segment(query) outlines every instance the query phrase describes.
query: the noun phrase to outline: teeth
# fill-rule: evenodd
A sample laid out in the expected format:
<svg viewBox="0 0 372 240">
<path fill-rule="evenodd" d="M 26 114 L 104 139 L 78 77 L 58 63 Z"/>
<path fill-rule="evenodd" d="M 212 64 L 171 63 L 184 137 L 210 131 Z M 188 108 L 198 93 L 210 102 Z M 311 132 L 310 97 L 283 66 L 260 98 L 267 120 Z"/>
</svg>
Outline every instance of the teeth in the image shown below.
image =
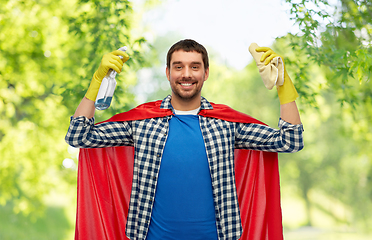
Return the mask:
<svg viewBox="0 0 372 240">
<path fill-rule="evenodd" d="M 181 83 L 182 86 L 191 86 L 193 84 L 189 83 Z"/>
</svg>

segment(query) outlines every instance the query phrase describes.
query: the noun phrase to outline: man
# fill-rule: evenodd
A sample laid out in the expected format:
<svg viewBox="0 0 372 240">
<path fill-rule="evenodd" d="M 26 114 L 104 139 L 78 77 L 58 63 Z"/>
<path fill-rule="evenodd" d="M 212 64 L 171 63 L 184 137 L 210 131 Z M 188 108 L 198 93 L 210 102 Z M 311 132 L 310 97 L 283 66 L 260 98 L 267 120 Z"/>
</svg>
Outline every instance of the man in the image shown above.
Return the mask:
<svg viewBox="0 0 372 240">
<path fill-rule="evenodd" d="M 72 118 L 66 141 L 73 146 L 83 148 L 100 148 L 116 146 L 133 146 L 135 153 L 132 186 L 126 230 L 127 238 L 134 239 L 239 239 L 242 233 L 241 223 L 234 171 L 234 149 L 248 149 L 271 152 L 295 152 L 303 149 L 302 134 L 303 129 L 294 99 L 298 96 L 286 72 L 283 86 L 277 88 L 281 104 L 279 131 L 255 121 L 250 122 L 235 120 L 235 117 L 223 116 L 226 111 L 237 116 L 241 116 L 232 110 L 217 110 L 221 106 L 210 103 L 201 96 L 201 90 L 209 75 L 209 66 L 207 50 L 194 40 L 182 40 L 173 45 L 168 52 L 166 74 L 173 93 L 158 104 L 145 105 L 150 115 L 154 111 L 159 112 L 159 117 L 141 117 L 133 119 L 126 112 L 124 119 L 119 115 L 108 122 L 94 125 L 94 102 L 101 82 L 110 67 L 120 73 L 123 64 L 129 57 L 124 52 L 116 51 L 104 56 L 88 90 Z M 257 48 L 256 52 L 263 52 L 261 60 L 268 63 L 278 55 L 267 48 Z M 117 55 L 124 56 L 122 61 Z M 163 115 L 163 111 L 168 113 Z"/>
</svg>

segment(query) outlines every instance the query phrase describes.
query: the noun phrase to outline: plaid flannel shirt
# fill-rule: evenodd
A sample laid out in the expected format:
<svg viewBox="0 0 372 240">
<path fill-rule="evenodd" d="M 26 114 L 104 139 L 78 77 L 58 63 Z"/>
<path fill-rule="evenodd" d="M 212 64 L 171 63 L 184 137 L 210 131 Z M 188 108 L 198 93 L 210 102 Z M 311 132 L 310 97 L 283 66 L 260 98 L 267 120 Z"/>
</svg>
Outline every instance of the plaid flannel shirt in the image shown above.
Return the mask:
<svg viewBox="0 0 372 240">
<path fill-rule="evenodd" d="M 211 175 L 217 228 L 219 239 L 239 239 L 242 233 L 241 221 L 235 182 L 234 167 L 234 148 L 258 150 L 273 152 L 296 152 L 303 148 L 302 134 L 303 130 L 302 124 L 294 125 L 279 119 L 279 130 L 258 124 L 247 124 L 230 122 L 223 120 L 199 116 L 200 127 L 204 139 Z M 117 146 L 134 146 L 135 156 L 131 197 L 127 219 L 126 235 L 131 239 L 145 239 L 148 231 L 162 155 L 166 142 L 169 129 L 169 121 L 172 116 L 124 122 L 110 122 L 94 125 L 94 118 L 90 119 L 83 117 L 72 118 L 68 132 L 65 139 L 69 145 L 81 148 L 95 148 Z M 168 109 L 173 109 L 170 102 L 172 96 L 168 96 L 162 101 L 161 108 Z M 212 109 L 211 104 L 203 97 L 201 103 L 201 109 Z"/>
</svg>

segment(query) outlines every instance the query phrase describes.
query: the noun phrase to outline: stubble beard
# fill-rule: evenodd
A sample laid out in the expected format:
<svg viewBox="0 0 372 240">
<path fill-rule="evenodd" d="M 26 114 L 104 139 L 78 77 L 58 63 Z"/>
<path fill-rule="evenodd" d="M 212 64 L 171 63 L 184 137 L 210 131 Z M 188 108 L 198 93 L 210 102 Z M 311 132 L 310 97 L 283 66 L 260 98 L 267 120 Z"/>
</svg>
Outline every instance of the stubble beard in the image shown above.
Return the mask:
<svg viewBox="0 0 372 240">
<path fill-rule="evenodd" d="M 174 95 L 178 98 L 184 101 L 190 101 L 194 99 L 199 96 L 200 91 L 196 91 L 190 94 L 186 94 L 182 93 L 181 92 L 177 90 L 173 90 Z"/>
<path fill-rule="evenodd" d="M 185 82 L 186 81 L 182 80 L 178 82 L 177 81 L 177 86 L 173 88 L 172 89 L 173 94 L 179 99 L 180 99 L 184 101 L 190 101 L 200 96 L 201 90 L 202 89 L 193 89 L 189 91 L 186 91 L 181 89 L 183 87 L 179 86 L 180 90 L 179 88 L 178 90 L 178 85 L 183 82 Z M 193 83 L 197 84 L 199 83 L 195 82 Z"/>
</svg>

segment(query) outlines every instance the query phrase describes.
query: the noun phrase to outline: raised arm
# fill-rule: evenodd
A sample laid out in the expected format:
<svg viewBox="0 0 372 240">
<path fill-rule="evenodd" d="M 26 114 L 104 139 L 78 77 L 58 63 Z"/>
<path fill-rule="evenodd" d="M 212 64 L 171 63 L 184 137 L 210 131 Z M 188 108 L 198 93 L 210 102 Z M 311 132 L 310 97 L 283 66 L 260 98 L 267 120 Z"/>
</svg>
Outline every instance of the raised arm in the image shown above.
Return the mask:
<svg viewBox="0 0 372 240">
<path fill-rule="evenodd" d="M 295 125 L 297 124 L 301 124 L 301 121 L 299 112 L 296 104 L 295 101 L 293 101 L 285 104 L 281 104 L 280 107 L 280 116 L 283 120 L 287 122 Z"/>
<path fill-rule="evenodd" d="M 102 59 L 98 69 L 94 74 L 89 87 L 84 98 L 82 100 L 77 108 L 73 117 L 84 116 L 91 119 L 94 115 L 95 111 L 94 103 L 96 99 L 101 83 L 103 79 L 106 75 L 109 69 L 112 69 L 119 73 L 120 73 L 123 65 L 130 57 L 124 52 L 119 50 L 116 50 L 112 52 L 104 55 Z M 118 56 L 120 55 L 124 58 L 122 59 Z"/>
<path fill-rule="evenodd" d="M 75 118 L 79 116 L 84 116 L 90 119 L 90 118 L 94 117 L 95 112 L 95 108 L 94 103 L 96 101 L 90 100 L 84 96 L 84 97 L 81 101 L 75 112 L 73 116 Z"/>
</svg>

